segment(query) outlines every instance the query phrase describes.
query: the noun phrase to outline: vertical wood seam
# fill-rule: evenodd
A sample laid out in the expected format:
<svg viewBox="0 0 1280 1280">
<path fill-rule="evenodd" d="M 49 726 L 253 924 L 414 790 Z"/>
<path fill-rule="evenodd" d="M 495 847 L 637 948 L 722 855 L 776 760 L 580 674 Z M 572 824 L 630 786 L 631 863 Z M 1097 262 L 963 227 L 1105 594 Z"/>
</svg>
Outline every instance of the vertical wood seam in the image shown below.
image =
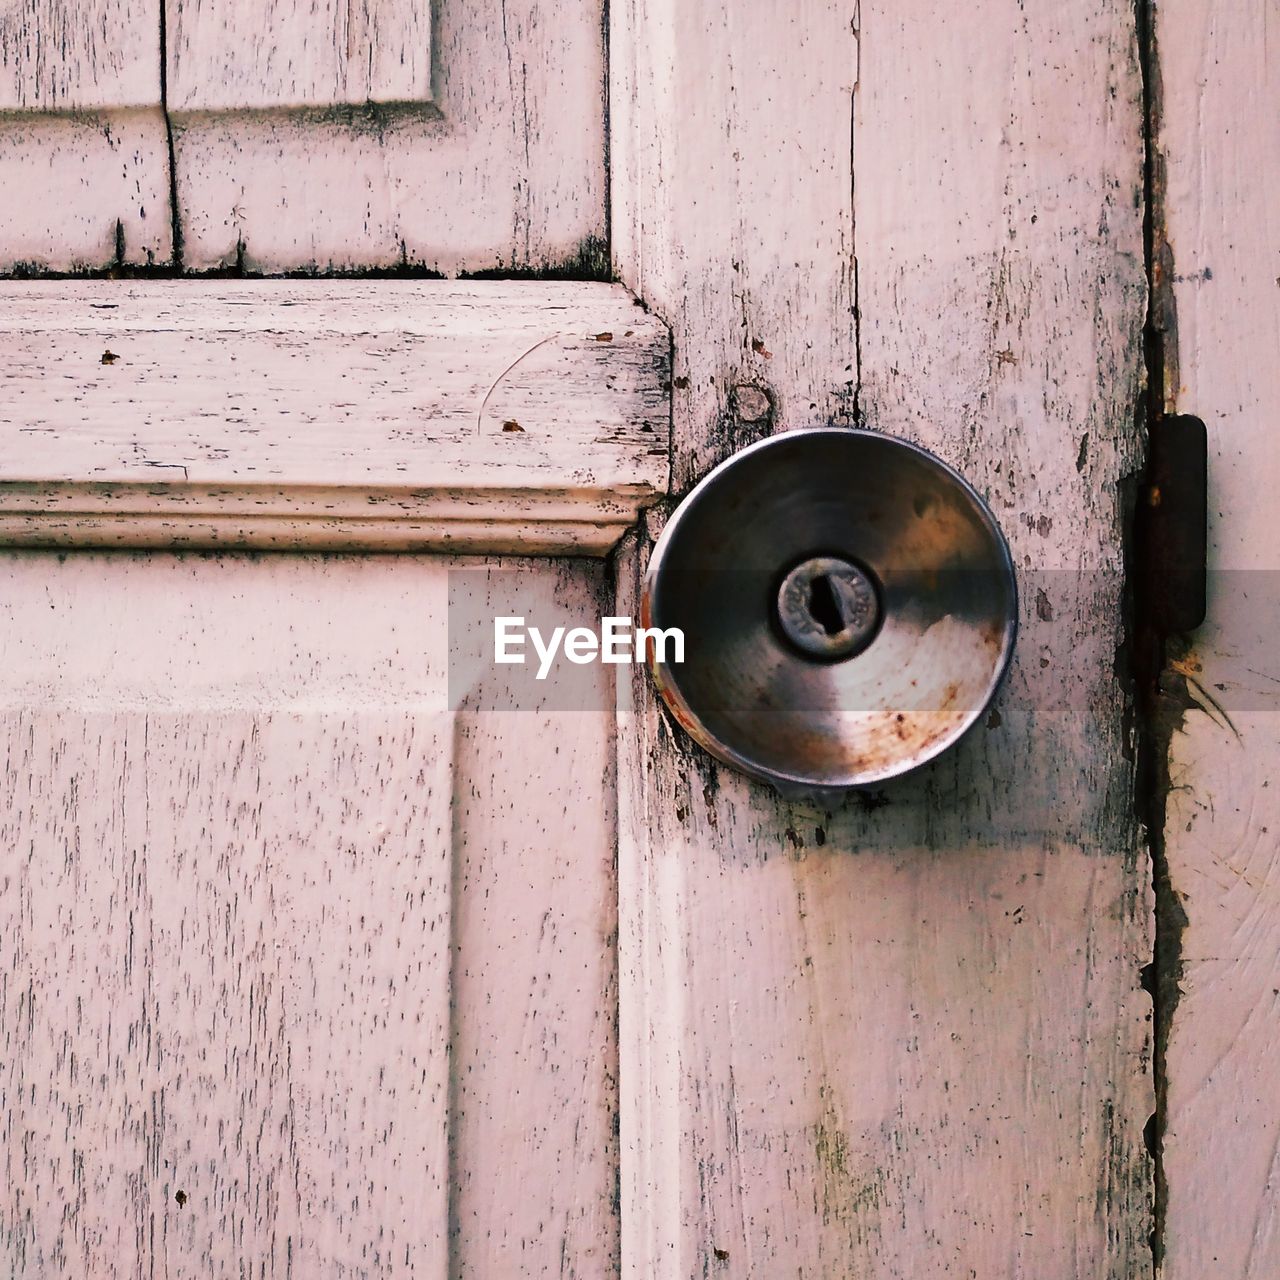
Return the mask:
<svg viewBox="0 0 1280 1280">
<path fill-rule="evenodd" d="M 1168 1091 L 1168 1044 L 1181 992 L 1183 934 L 1189 920 L 1172 880 L 1165 842 L 1172 740 L 1192 702 L 1184 679 L 1171 664 L 1170 645 L 1149 616 L 1134 609 L 1132 563 L 1135 510 L 1131 492 L 1126 530 L 1128 607 L 1133 615 L 1131 672 L 1136 712 L 1135 812 L 1144 830 L 1150 862 L 1154 908 L 1153 952 L 1150 964 L 1143 969 L 1143 984 L 1152 999 L 1152 1069 L 1155 1106 L 1144 1135 L 1152 1163 L 1152 1260 L 1158 1276 L 1165 1257 L 1168 1187 L 1164 1158 Z M 1176 358 L 1177 335 L 1171 251 L 1166 233 L 1165 174 L 1160 144 L 1162 89 L 1155 23 L 1155 0 L 1134 0 L 1142 94 L 1144 262 L 1148 285 L 1143 335 L 1144 386 L 1136 407 L 1137 431 L 1145 447 L 1152 427 L 1171 409 L 1177 381 L 1168 364 Z"/>
<path fill-rule="evenodd" d="M 602 53 L 601 70 L 603 170 L 603 245 L 600 251 L 600 257 L 606 268 L 605 275 L 608 280 L 615 281 L 619 278 L 613 262 L 613 192 L 611 100 L 612 70 L 611 61 L 610 26 L 611 17 L 610 10 L 611 0 L 601 0 L 600 33 Z"/>
<path fill-rule="evenodd" d="M 172 251 L 172 268 L 180 274 L 183 270 L 183 240 L 177 176 L 174 128 L 169 102 L 167 58 L 168 44 L 167 11 L 167 0 L 159 0 L 159 67 L 160 107 L 164 121 L 167 154 Z"/>
</svg>

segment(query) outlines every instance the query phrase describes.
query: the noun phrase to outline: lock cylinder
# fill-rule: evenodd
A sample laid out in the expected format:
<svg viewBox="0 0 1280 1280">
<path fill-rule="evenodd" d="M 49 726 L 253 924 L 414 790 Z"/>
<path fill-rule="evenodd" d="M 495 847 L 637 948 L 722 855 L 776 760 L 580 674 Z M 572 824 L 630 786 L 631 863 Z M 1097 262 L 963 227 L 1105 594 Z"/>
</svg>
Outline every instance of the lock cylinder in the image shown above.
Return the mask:
<svg viewBox="0 0 1280 1280">
<path fill-rule="evenodd" d="M 869 644 L 877 631 L 881 617 L 878 590 L 871 574 L 849 560 L 833 556 L 813 556 L 805 559 L 784 576 L 778 592 L 777 617 L 783 633 L 802 655 L 822 659 L 838 660 L 855 655 Z"/>
<path fill-rule="evenodd" d="M 955 471 L 923 448 L 881 433 L 840 427 L 783 433 L 749 447 L 716 468 L 685 498 L 667 523 L 645 573 L 644 608 L 648 626 L 681 629 L 686 640 L 683 663 L 652 656 L 649 665 L 663 699 L 690 736 L 720 760 L 783 788 L 852 788 L 876 784 L 919 767 L 959 741 L 992 699 L 1010 663 L 1016 635 L 1017 588 L 1007 543 L 986 503 Z"/>
</svg>

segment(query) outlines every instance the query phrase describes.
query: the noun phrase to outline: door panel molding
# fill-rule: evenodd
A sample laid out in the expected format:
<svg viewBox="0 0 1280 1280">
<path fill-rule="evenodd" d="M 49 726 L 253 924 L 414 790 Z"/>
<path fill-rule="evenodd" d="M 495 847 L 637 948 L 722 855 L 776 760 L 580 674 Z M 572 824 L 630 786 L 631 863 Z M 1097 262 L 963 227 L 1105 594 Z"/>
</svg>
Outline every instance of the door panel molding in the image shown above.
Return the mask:
<svg viewBox="0 0 1280 1280">
<path fill-rule="evenodd" d="M 620 286 L 592 283 L 393 281 L 187 281 L 3 283 L 0 287 L 0 356 L 8 372 L 0 389 L 0 545 L 382 550 L 604 554 L 668 485 L 668 331 Z"/>
</svg>

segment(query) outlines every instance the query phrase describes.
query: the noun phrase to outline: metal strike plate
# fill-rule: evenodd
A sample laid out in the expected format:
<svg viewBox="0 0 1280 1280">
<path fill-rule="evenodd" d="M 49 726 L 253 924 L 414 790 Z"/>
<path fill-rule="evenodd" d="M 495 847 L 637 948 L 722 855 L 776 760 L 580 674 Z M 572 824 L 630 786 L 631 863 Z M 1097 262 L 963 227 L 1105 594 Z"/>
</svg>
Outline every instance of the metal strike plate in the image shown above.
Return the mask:
<svg viewBox="0 0 1280 1280">
<path fill-rule="evenodd" d="M 684 632 L 684 661 L 651 658 L 650 669 L 667 706 L 697 742 L 722 761 L 784 789 L 868 787 L 918 767 L 955 743 L 981 716 L 1009 666 L 1016 634 L 1017 588 L 1009 548 L 990 510 L 962 476 L 916 445 L 879 433 L 838 427 L 784 433 L 751 446 L 718 467 L 691 492 L 668 521 L 646 571 L 644 625 Z"/>
</svg>

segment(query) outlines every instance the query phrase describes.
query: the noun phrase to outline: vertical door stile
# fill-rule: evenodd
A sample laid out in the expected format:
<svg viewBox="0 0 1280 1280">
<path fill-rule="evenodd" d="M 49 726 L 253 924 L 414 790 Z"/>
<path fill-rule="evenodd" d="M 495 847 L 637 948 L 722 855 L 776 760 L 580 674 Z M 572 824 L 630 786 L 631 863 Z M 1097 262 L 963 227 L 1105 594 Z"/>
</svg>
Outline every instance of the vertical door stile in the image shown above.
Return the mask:
<svg viewBox="0 0 1280 1280">
<path fill-rule="evenodd" d="M 560 1275 L 588 1280 L 616 1275 L 618 1269 L 615 817 L 612 748 L 613 714 L 604 667 L 584 668 L 593 687 L 569 697 L 553 678 L 535 703 L 520 668 L 486 666 L 466 692 L 452 688 L 453 794 L 452 1023 L 450 1045 L 450 1276 Z M 458 560 L 453 567 L 479 599 L 465 619 L 506 614 L 513 589 L 531 617 L 561 609 L 578 618 L 600 614 L 606 580 L 602 563 L 498 562 L 490 574 L 478 561 Z M 455 644 L 468 622 L 455 617 Z"/>
<path fill-rule="evenodd" d="M 624 1275 L 677 1277 L 737 1269 L 760 1275 L 1087 1275 L 1137 1280 L 1150 1274 L 1150 1001 L 1140 982 L 1151 952 L 1149 875 L 1135 818 L 1122 616 L 1125 485 L 1139 464 L 1135 427 L 1144 307 L 1141 77 L 1131 5 L 1030 12 L 1013 0 L 985 7 L 981 23 L 947 4 L 862 3 L 786 7 L 620 3 L 612 6 L 615 254 L 620 275 L 674 330 L 673 454 L 677 495 L 731 450 L 768 431 L 827 423 L 861 425 L 914 439 L 955 465 L 989 499 L 1011 542 L 1023 591 L 1019 657 L 990 715 L 955 752 L 914 777 L 842 800 L 783 798 L 716 765 L 690 744 L 640 680 L 623 687 L 619 724 Z M 622 598 L 631 604 L 651 533 L 631 546 L 620 564 Z"/>
</svg>

